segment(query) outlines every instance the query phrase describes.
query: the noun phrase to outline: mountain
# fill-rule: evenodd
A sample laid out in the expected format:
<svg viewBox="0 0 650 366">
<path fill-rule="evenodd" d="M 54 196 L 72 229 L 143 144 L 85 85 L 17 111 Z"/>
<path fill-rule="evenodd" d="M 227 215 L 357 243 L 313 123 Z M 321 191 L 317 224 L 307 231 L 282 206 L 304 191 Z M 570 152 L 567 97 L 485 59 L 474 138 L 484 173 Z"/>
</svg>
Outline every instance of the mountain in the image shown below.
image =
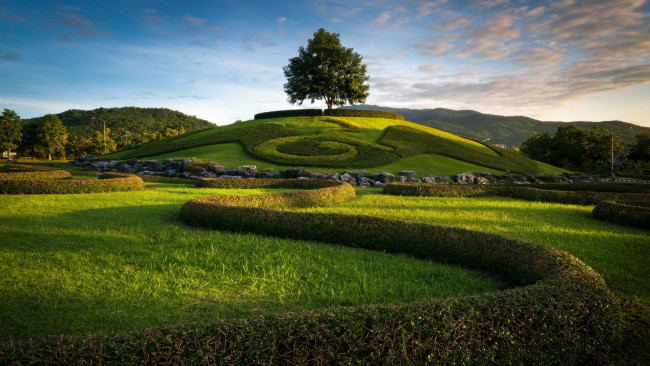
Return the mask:
<svg viewBox="0 0 650 366">
<path fill-rule="evenodd" d="M 384 107 L 372 105 L 359 105 L 357 106 L 348 106 L 342 108 L 365 109 L 387 111 L 403 115 L 405 120 L 481 141 L 487 139 L 492 144 L 504 144 L 508 146 L 519 146 L 534 133 L 541 134 L 545 132 L 554 134 L 559 126 L 571 123 L 582 129 L 589 129 L 591 125 L 596 124 L 610 131 L 618 133 L 625 142 L 633 142 L 637 134 L 650 128 L 640 126 L 626 122 L 616 121 L 592 122 L 552 122 L 542 121 L 522 116 L 504 116 L 485 114 L 471 110 L 453 110 L 441 108 L 431 109 L 413 109 Z"/>
<path fill-rule="evenodd" d="M 95 131 L 102 131 L 104 121 L 113 135 L 129 137 L 151 134 L 155 132 L 164 132 L 166 128 L 179 130 L 182 126 L 188 132 L 211 128 L 215 125 L 205 120 L 192 116 L 185 115 L 181 112 L 164 108 L 152 108 L 123 107 L 119 108 L 100 108 L 88 111 L 75 109 L 56 114 L 66 127 L 69 134 L 87 139 L 91 137 Z M 38 122 L 39 118 L 23 120 L 27 123 Z"/>
</svg>

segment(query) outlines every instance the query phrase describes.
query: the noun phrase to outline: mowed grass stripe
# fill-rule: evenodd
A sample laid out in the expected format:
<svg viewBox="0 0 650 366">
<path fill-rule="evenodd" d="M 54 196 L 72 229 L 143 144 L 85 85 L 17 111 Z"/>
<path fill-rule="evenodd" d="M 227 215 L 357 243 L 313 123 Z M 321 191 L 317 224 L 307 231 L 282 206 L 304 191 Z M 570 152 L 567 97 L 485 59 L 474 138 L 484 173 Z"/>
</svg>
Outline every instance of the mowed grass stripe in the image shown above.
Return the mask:
<svg viewBox="0 0 650 366">
<path fill-rule="evenodd" d="M 202 189 L 160 183 L 147 185 L 156 189 L 141 192 L 73 195 L 0 196 L 0 298 L 1 339 L 106 331 L 128 330 L 181 323 L 208 322 L 273 313 L 372 303 L 388 303 L 473 294 L 503 289 L 507 286 L 496 279 L 460 268 L 388 254 L 321 244 L 195 229 L 181 225 L 177 218 L 181 206 L 190 199 L 208 195 L 259 194 L 270 190 L 232 190 Z"/>
</svg>

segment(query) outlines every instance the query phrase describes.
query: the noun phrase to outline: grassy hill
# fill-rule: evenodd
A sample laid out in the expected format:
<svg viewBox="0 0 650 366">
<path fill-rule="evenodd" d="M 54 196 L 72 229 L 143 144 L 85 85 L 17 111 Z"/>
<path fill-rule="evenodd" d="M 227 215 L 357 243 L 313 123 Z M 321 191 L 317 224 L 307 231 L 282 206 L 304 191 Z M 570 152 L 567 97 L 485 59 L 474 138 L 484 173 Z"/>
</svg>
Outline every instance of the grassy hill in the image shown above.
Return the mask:
<svg viewBox="0 0 650 366">
<path fill-rule="evenodd" d="M 417 109 L 393 108 L 368 105 L 361 105 L 347 108 L 355 108 L 385 111 L 403 115 L 406 120 L 459 135 L 479 140 L 490 139 L 489 142 L 495 144 L 505 144 L 509 146 L 518 146 L 535 132 L 539 134 L 546 132 L 555 133 L 558 127 L 565 124 L 571 123 L 582 129 L 588 129 L 591 125 L 596 124 L 619 134 L 624 141 L 629 142 L 635 141 L 635 135 L 649 128 L 629 123 L 618 121 L 588 122 L 546 122 L 522 116 L 505 116 L 486 114 L 471 110 L 453 110 L 441 108 L 431 109 Z"/>
<path fill-rule="evenodd" d="M 391 119 L 352 117 L 290 117 L 253 120 L 206 130 L 173 138 L 148 143 L 136 148 L 114 153 L 106 157 L 119 159 L 140 158 L 155 159 L 178 158 L 195 158 L 205 161 L 214 161 L 228 167 L 254 163 L 260 170 L 280 170 L 300 166 L 316 170 L 365 169 L 371 171 L 386 171 L 396 173 L 402 170 L 415 170 L 420 175 L 450 175 L 463 172 L 488 171 L 495 173 L 512 172 L 537 174 L 542 173 L 560 174 L 561 170 L 533 161 L 514 151 L 502 149 L 435 129 L 409 122 Z"/>
<path fill-rule="evenodd" d="M 152 108 L 123 107 L 119 108 L 100 108 L 92 110 L 70 110 L 57 114 L 59 118 L 66 127 L 69 134 L 82 138 L 89 139 L 95 131 L 101 131 L 104 123 L 115 134 L 121 137 L 131 137 L 149 134 L 156 132 L 164 132 L 166 128 L 179 130 L 183 128 L 188 132 L 214 127 L 212 123 L 194 116 L 189 116 L 181 112 L 163 108 Z M 37 122 L 40 118 L 25 119 L 26 124 Z"/>
</svg>

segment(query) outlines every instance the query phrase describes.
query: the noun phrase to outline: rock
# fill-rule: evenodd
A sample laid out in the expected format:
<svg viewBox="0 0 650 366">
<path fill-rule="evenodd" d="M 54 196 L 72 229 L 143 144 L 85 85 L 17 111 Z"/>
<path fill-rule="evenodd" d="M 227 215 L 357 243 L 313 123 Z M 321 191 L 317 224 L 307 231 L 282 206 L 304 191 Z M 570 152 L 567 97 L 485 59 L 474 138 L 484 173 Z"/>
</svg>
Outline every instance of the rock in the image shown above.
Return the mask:
<svg viewBox="0 0 650 366">
<path fill-rule="evenodd" d="M 277 172 L 259 172 L 256 174 L 256 178 L 265 179 L 270 179 L 277 178 L 279 177 L 279 173 Z"/>
<path fill-rule="evenodd" d="M 257 172 L 257 167 L 254 165 L 243 165 L 245 166 L 240 166 L 237 168 L 238 174 L 239 176 L 247 178 L 250 177 L 255 177 L 255 176 Z"/>
<path fill-rule="evenodd" d="M 170 177 L 175 177 L 177 176 L 177 172 L 176 169 L 168 169 L 167 171 L 167 175 Z"/>
<path fill-rule="evenodd" d="M 474 175 L 468 174 L 457 174 L 452 177 L 452 181 L 457 183 L 460 184 L 470 184 L 474 183 L 475 178 Z"/>
<path fill-rule="evenodd" d="M 181 166 L 185 166 L 191 163 L 193 161 L 190 159 L 184 159 L 181 164 L 183 165 Z"/>
<path fill-rule="evenodd" d="M 340 175 L 337 173 L 333 173 L 329 175 L 328 175 L 327 179 L 330 180 L 339 181 L 340 179 Z"/>
<path fill-rule="evenodd" d="M 449 184 L 450 182 L 450 178 L 446 176 L 435 176 L 436 182 L 439 184 Z"/>
<path fill-rule="evenodd" d="M 317 173 L 311 172 L 309 176 L 309 179 L 326 179 L 327 177 L 328 176 L 324 173 Z"/>
<path fill-rule="evenodd" d="M 385 184 L 387 183 L 391 183 L 395 181 L 395 176 L 387 172 L 378 172 L 380 173 L 375 173 L 369 176 L 370 179 L 378 181 Z"/>
<path fill-rule="evenodd" d="M 402 171 L 398 174 L 401 176 L 406 176 L 408 178 L 413 178 L 417 176 L 415 171 Z"/>
<path fill-rule="evenodd" d="M 492 173 L 488 172 L 474 172 L 474 175 L 478 177 L 482 177 L 487 178 L 492 177 Z"/>
<path fill-rule="evenodd" d="M 435 184 L 436 182 L 435 177 L 422 177 L 421 180 L 424 183 Z"/>
<path fill-rule="evenodd" d="M 475 177 L 474 182 L 476 184 L 488 184 L 491 182 L 485 177 L 484 177 L 478 176 L 480 177 Z"/>
<path fill-rule="evenodd" d="M 301 167 L 297 168 L 286 169 L 285 173 L 285 177 L 290 179 L 300 177 L 308 177 L 310 173 L 310 171 Z"/>
<path fill-rule="evenodd" d="M 210 164 L 209 166 L 209 170 L 215 173 L 218 173 L 224 171 L 225 169 L 222 165 L 216 164 Z"/>
<path fill-rule="evenodd" d="M 408 178 L 407 182 L 410 183 L 420 183 L 423 181 L 419 178 L 418 178 L 410 177 L 412 178 Z"/>
<path fill-rule="evenodd" d="M 396 177 L 396 182 L 405 183 L 408 181 L 408 177 L 403 175 L 398 175 L 400 176 Z"/>
<path fill-rule="evenodd" d="M 373 185 L 372 186 L 376 188 L 381 188 L 385 187 L 386 184 L 379 181 L 374 181 Z"/>
<path fill-rule="evenodd" d="M 353 186 L 357 186 L 357 180 L 347 172 L 340 176 L 340 180 L 348 183 L 352 185 Z"/>
<path fill-rule="evenodd" d="M 373 181 L 370 179 L 366 177 L 361 177 L 357 179 L 357 186 L 360 187 L 371 187 Z"/>
<path fill-rule="evenodd" d="M 553 183 L 557 182 L 558 178 L 552 175 L 539 175 L 535 178 L 539 181 L 547 183 Z"/>
</svg>

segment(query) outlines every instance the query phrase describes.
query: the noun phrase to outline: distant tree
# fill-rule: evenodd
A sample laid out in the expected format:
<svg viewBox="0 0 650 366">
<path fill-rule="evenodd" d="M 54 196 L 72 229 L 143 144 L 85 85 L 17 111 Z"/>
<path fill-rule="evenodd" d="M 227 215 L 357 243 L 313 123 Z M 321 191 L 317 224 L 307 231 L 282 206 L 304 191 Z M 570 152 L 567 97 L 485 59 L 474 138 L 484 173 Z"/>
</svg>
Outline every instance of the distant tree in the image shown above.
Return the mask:
<svg viewBox="0 0 650 366">
<path fill-rule="evenodd" d="M 634 158 L 641 160 L 650 160 L 650 130 L 646 130 L 641 132 L 636 135 L 636 142 L 634 148 L 635 149 L 634 154 Z"/>
<path fill-rule="evenodd" d="M 48 160 L 51 160 L 52 155 L 58 153 L 64 156 L 65 152 L 65 145 L 67 138 L 65 127 L 57 116 L 52 114 L 48 114 L 43 117 L 38 125 L 38 132 L 37 136 L 39 143 L 48 157 Z"/>
<path fill-rule="evenodd" d="M 611 158 L 613 146 L 613 150 L 614 156 L 621 154 L 623 152 L 624 144 L 618 133 L 614 133 L 598 125 L 592 125 L 589 130 L 586 131 L 587 149 L 587 159 L 595 163 L 599 161 L 606 162 Z"/>
<path fill-rule="evenodd" d="M 330 33 L 321 28 L 314 33 L 314 38 L 308 40 L 307 48 L 300 46 L 298 56 L 290 59 L 288 65 L 283 68 L 287 83 L 283 86 L 291 104 L 297 103 L 301 105 L 305 99 L 310 99 L 312 104 L 316 100 L 324 99 L 328 109 L 332 109 L 333 105 L 342 106 L 346 104 L 364 103 L 369 94 L 369 86 L 365 83 L 369 78 L 366 74 L 366 65 L 362 63 L 362 57 L 351 48 L 342 47 L 338 33 Z"/>
<path fill-rule="evenodd" d="M 100 131 L 95 131 L 90 144 L 90 150 L 91 154 L 97 155 L 101 155 L 115 151 L 117 149 L 117 145 L 115 141 L 109 137 L 110 129 L 106 127 L 105 131 L 105 135 Z"/>
<path fill-rule="evenodd" d="M 4 151 L 8 151 L 10 157 L 12 149 L 17 149 L 22 137 L 21 129 L 22 131 L 22 124 L 20 116 L 17 115 L 15 111 L 11 110 L 5 108 L 0 118 L 0 152 Z"/>
<path fill-rule="evenodd" d="M 23 134 L 20 146 L 19 146 L 17 151 L 20 156 L 28 156 L 32 158 L 32 159 L 38 156 L 41 157 L 43 156 L 43 150 L 38 138 L 38 127 L 39 127 L 37 123 L 31 123 L 23 125 L 22 134 Z"/>
<path fill-rule="evenodd" d="M 551 164 L 565 168 L 577 168 L 583 165 L 587 152 L 587 143 L 585 131 L 572 124 L 559 126 L 557 131 L 553 138 L 553 148 L 548 156 Z"/>
<path fill-rule="evenodd" d="M 532 159 L 544 162 L 549 162 L 549 158 L 550 154 L 554 147 L 553 137 L 546 133 L 541 134 L 533 133 L 528 139 L 522 142 L 521 147 L 521 151 L 527 156 Z"/>
</svg>

